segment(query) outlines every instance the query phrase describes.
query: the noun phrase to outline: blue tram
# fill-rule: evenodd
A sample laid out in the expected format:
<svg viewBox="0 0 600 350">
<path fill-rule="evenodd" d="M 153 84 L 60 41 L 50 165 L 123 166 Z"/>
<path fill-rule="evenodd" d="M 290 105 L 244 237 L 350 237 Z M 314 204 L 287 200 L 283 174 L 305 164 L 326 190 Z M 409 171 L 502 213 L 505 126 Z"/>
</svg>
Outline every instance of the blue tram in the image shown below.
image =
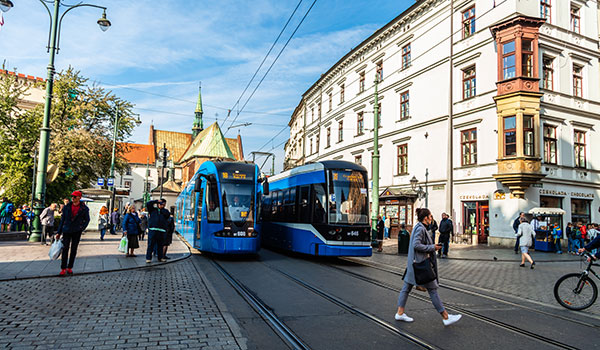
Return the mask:
<svg viewBox="0 0 600 350">
<path fill-rule="evenodd" d="M 239 254 L 256 253 L 260 248 L 259 233 L 255 226 L 257 216 L 259 184 L 259 174 L 257 165 L 242 162 L 206 161 L 200 167 L 176 200 L 176 229 L 193 247 L 202 251 L 223 254 Z"/>
<path fill-rule="evenodd" d="M 371 230 L 369 226 L 369 209 L 367 173 L 365 168 L 354 163 L 343 161 L 320 161 L 291 169 L 269 178 L 270 193 L 263 196 L 261 211 L 261 240 L 263 245 L 307 254 L 323 256 L 371 256 Z"/>
</svg>

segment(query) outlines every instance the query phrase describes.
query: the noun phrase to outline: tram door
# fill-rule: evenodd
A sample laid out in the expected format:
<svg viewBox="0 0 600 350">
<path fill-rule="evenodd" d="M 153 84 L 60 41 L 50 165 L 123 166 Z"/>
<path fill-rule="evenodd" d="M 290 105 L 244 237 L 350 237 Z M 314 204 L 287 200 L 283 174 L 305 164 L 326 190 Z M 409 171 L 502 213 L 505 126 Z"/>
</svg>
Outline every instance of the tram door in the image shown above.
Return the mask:
<svg viewBox="0 0 600 350">
<path fill-rule="evenodd" d="M 311 222 L 311 216 L 310 193 L 310 186 L 301 186 L 299 190 L 298 198 L 299 210 L 299 218 L 298 222 L 307 223 Z"/>
<path fill-rule="evenodd" d="M 194 243 L 194 247 L 200 247 L 201 235 L 201 225 L 204 200 L 203 193 L 204 195 L 204 190 L 203 188 L 196 194 L 199 195 L 195 198 L 197 205 L 196 204 L 197 210 L 196 221 L 195 226 Z"/>
</svg>

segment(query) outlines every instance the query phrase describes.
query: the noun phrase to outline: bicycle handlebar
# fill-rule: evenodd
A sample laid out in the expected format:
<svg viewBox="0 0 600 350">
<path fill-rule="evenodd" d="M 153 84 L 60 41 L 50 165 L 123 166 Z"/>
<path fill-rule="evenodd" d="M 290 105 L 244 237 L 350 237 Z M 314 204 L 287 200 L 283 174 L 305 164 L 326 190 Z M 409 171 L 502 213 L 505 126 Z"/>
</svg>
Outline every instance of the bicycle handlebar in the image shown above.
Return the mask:
<svg viewBox="0 0 600 350">
<path fill-rule="evenodd" d="M 597 260 L 596 256 L 595 256 L 586 250 L 587 251 L 585 251 L 581 253 L 579 253 L 580 256 L 584 256 L 591 259 L 591 261 L 593 261 Z"/>
</svg>

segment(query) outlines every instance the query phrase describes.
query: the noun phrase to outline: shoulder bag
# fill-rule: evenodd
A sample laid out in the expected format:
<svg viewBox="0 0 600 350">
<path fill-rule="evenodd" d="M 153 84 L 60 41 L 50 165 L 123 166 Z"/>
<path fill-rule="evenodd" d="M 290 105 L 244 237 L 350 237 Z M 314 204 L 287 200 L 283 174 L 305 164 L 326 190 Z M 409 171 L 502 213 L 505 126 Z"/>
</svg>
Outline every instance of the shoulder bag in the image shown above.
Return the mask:
<svg viewBox="0 0 600 350">
<path fill-rule="evenodd" d="M 424 285 L 436 279 L 437 278 L 436 274 L 434 270 L 433 263 L 430 257 L 418 263 L 413 262 L 413 268 L 415 279 L 416 285 Z"/>
</svg>

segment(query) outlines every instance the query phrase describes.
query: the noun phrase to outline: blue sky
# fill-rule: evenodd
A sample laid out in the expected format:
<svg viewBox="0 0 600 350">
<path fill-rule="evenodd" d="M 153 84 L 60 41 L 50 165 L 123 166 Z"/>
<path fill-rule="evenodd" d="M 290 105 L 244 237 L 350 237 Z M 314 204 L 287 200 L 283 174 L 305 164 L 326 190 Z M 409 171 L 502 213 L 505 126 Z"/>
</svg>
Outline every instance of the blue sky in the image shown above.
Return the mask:
<svg viewBox="0 0 600 350">
<path fill-rule="evenodd" d="M 91 3 L 108 7 L 107 15 L 113 26 L 106 32 L 101 32 L 96 24 L 102 10 L 91 8 L 75 9 L 66 15 L 62 29 L 60 51 L 56 58 L 56 68 L 60 70 L 72 65 L 85 76 L 135 104 L 143 122 L 130 139 L 134 142 L 147 143 L 150 122 L 158 129 L 190 132 L 198 89 L 198 81 L 202 81 L 205 127 L 217 119 L 223 120 L 235 103 L 271 45 L 299 1 L 256 0 L 252 1 L 213 1 L 169 0 L 161 1 L 139 0 L 133 1 L 99 0 Z M 229 130 L 225 136 L 232 137 L 241 132 L 246 156 L 253 150 L 272 151 L 276 154 L 276 169 L 281 170 L 283 158 L 283 143 L 290 136 L 287 129 L 266 145 L 268 140 L 284 129 L 302 94 L 333 64 L 360 42 L 411 5 L 413 0 L 388 1 L 376 0 L 365 1 L 319 0 L 271 71 L 235 123 L 250 122 L 256 124 Z M 6 68 L 30 75 L 45 77 L 49 57 L 45 50 L 49 26 L 47 13 L 38 0 L 13 0 L 15 7 L 3 15 L 5 23 L 0 30 L 0 62 L 6 60 Z M 304 0 L 258 77 L 262 75 L 313 1 Z M 254 83 L 241 101 L 245 102 Z"/>
</svg>

